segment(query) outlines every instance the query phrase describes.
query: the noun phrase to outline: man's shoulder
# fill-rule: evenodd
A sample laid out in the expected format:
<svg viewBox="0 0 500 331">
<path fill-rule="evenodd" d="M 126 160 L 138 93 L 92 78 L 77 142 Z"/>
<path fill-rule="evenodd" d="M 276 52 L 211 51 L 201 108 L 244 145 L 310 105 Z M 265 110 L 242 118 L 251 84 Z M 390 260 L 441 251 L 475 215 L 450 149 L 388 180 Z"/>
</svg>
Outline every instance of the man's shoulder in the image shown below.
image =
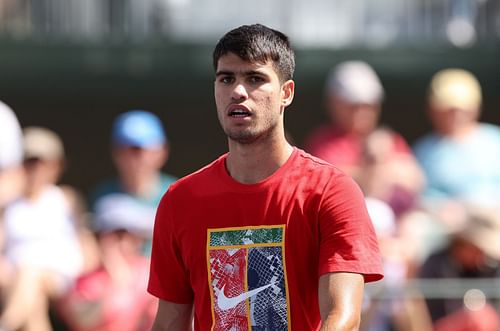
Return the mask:
<svg viewBox="0 0 500 331">
<path fill-rule="evenodd" d="M 289 171 L 287 177 L 287 181 L 289 182 L 296 177 L 300 181 L 306 180 L 309 186 L 314 186 L 316 190 L 324 190 L 325 185 L 329 186 L 351 181 L 352 179 L 349 175 L 334 165 L 320 158 L 310 154 L 302 150 L 299 149 L 293 165 Z"/>
<path fill-rule="evenodd" d="M 297 163 L 301 168 L 309 169 L 309 171 L 327 172 L 332 173 L 344 174 L 343 171 L 338 168 L 329 162 L 319 157 L 317 157 L 303 150 L 297 148 L 298 152 Z"/>
</svg>

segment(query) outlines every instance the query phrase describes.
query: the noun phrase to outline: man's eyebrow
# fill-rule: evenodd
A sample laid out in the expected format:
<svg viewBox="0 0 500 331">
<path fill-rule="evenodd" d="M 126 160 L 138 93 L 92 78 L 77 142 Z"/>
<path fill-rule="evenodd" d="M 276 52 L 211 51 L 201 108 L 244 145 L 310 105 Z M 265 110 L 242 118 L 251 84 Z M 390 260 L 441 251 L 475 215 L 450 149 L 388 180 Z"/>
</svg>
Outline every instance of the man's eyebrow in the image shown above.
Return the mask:
<svg viewBox="0 0 500 331">
<path fill-rule="evenodd" d="M 250 70 L 243 73 L 243 74 L 247 76 L 258 75 L 264 76 L 267 75 L 266 73 L 258 70 Z"/>
<path fill-rule="evenodd" d="M 257 70 L 247 70 L 240 73 L 245 76 L 260 75 L 265 76 L 266 74 L 267 73 Z M 227 70 L 219 70 L 221 71 L 217 71 L 215 75 L 216 77 L 224 75 L 233 76 L 237 75 L 236 74 L 235 72 Z"/>
<path fill-rule="evenodd" d="M 215 75 L 216 77 L 224 75 L 234 75 L 234 72 L 230 71 L 220 70 L 222 71 L 217 71 Z"/>
</svg>

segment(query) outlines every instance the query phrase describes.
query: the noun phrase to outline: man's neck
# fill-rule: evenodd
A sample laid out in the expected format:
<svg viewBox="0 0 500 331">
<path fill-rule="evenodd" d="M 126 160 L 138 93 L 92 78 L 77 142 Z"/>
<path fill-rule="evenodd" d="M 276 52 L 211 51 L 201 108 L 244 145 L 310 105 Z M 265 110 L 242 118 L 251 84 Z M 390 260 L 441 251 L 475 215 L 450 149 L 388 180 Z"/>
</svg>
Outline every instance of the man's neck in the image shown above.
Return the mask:
<svg viewBox="0 0 500 331">
<path fill-rule="evenodd" d="M 293 147 L 284 139 L 272 144 L 249 144 L 247 145 L 229 141 L 229 153 L 226 162 L 226 168 L 232 178 L 241 183 L 248 184 L 255 184 L 265 179 L 270 176 L 282 166 L 289 158 L 293 151 Z"/>
</svg>

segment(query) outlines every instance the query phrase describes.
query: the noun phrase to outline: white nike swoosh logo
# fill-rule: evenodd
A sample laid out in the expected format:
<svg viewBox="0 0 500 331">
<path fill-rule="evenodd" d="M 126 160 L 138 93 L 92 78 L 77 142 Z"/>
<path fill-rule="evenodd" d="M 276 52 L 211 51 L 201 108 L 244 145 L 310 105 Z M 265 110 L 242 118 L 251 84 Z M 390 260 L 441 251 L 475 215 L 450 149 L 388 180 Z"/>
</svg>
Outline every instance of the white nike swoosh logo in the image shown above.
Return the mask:
<svg viewBox="0 0 500 331">
<path fill-rule="evenodd" d="M 236 307 L 240 303 L 251 297 L 268 288 L 276 283 L 274 282 L 263 286 L 240 294 L 234 297 L 227 297 L 224 292 L 225 284 L 220 290 L 217 299 L 217 304 L 220 310 L 227 310 Z"/>
</svg>

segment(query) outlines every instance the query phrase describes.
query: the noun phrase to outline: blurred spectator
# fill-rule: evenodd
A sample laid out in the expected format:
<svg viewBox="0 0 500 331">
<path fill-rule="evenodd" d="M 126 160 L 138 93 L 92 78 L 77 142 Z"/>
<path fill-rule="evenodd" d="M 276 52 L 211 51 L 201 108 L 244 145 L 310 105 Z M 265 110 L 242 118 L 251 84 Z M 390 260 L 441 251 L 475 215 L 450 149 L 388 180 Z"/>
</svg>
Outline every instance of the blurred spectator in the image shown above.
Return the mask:
<svg viewBox="0 0 500 331">
<path fill-rule="evenodd" d="M 402 136 L 387 128 L 379 128 L 379 120 L 384 92 L 382 85 L 375 71 L 366 63 L 359 61 L 350 61 L 339 64 L 332 70 L 326 83 L 326 107 L 331 123 L 318 129 L 306 140 L 305 149 L 311 153 L 337 166 L 355 178 L 362 187 L 366 195 L 373 196 L 388 202 L 398 215 L 411 207 L 423 184 L 423 176 L 413 156 L 410 148 Z"/>
<path fill-rule="evenodd" d="M 425 181 L 423 173 L 417 161 L 410 152 L 399 152 L 394 137 L 398 135 L 392 129 L 381 126 L 372 131 L 365 139 L 363 146 L 362 157 L 360 165 L 360 169 L 357 180 L 367 197 L 375 197 L 388 203 L 396 214 L 397 220 L 405 213 L 410 211 L 417 206 L 418 199 L 423 189 Z"/>
<path fill-rule="evenodd" d="M 161 169 L 167 161 L 169 153 L 168 141 L 160 119 L 150 112 L 135 110 L 120 114 L 113 123 L 111 140 L 112 146 L 112 157 L 118 171 L 118 178 L 107 180 L 99 186 L 91 198 L 93 213 L 100 212 L 100 219 L 115 218 L 123 220 L 127 220 L 128 224 L 134 224 L 136 230 L 144 234 L 146 241 L 143 253 L 149 256 L 154 219 L 158 203 L 170 184 L 177 179 L 170 175 L 162 173 Z"/>
<path fill-rule="evenodd" d="M 494 278 L 500 276 L 500 247 L 499 243 L 500 233 L 500 215 L 498 209 L 490 210 L 476 209 L 470 212 L 467 220 L 459 230 L 453 229 L 450 238 L 449 244 L 444 248 L 430 255 L 421 268 L 419 277 L 436 279 L 443 278 L 458 278 L 469 279 Z M 488 330 L 498 330 L 500 325 L 498 316 L 491 314 L 491 302 L 487 302 L 484 293 L 480 292 L 481 296 L 479 301 L 477 295 L 472 298 L 466 295 L 463 299 L 448 298 L 436 299 L 426 299 L 429 311 L 437 330 L 465 330 L 469 331 Z M 450 328 L 450 321 L 454 321 L 454 327 Z"/>
<path fill-rule="evenodd" d="M 456 200 L 470 204 L 493 205 L 500 203 L 500 152 L 500 128 L 494 125 L 479 122 L 481 103 L 481 88 L 476 78 L 469 72 L 459 69 L 445 69 L 435 74 L 431 81 L 428 93 L 428 114 L 434 130 L 417 141 L 414 148 L 416 156 L 426 174 L 427 180 L 427 187 L 424 193 L 424 202 L 430 210 L 438 209 L 448 200 Z"/>
<path fill-rule="evenodd" d="M 22 135 L 20 127 L 16 117 L 11 109 L 0 100 L 0 289 L 3 288 L 8 280 L 6 276 L 7 272 L 7 265 L 3 253 L 4 239 L 3 214 L 6 204 L 14 199 L 22 193 L 24 181 L 24 174 L 22 168 Z"/>
<path fill-rule="evenodd" d="M 7 105 L 0 101 L 0 220 L 1 218 L 1 212 L 6 204 L 21 193 L 24 174 L 22 170 L 22 135 L 20 127 L 16 117 L 11 109 Z"/>
<path fill-rule="evenodd" d="M 356 176 L 359 171 L 359 167 L 362 157 L 364 139 L 377 127 L 384 93 L 380 80 L 374 71 L 368 64 L 358 61 L 349 61 L 340 64 L 333 68 L 328 77 L 325 88 L 325 106 L 331 123 L 316 130 L 306 141 L 306 147 L 313 154 L 327 161 L 340 167 L 348 173 Z M 404 142 L 398 141 L 398 150 L 407 151 Z"/>
<path fill-rule="evenodd" d="M 121 218 L 121 213 L 113 213 L 114 217 L 111 217 L 107 210 L 103 209 L 96 213 L 97 222 L 96 233 L 99 245 L 101 259 L 99 267 L 79 277 L 74 286 L 57 304 L 59 316 L 65 321 L 71 331 L 96 331 L 100 330 L 113 331 L 141 331 L 150 330 L 157 307 L 157 300 L 146 291 L 149 268 L 149 259 L 141 255 L 141 244 L 144 233 L 128 218 Z"/>
<path fill-rule="evenodd" d="M 398 236 L 398 225 L 395 214 L 388 204 L 378 199 L 367 197 L 366 201 L 367 209 L 374 225 L 381 251 L 384 269 L 384 281 L 367 287 L 365 306 L 360 330 L 365 331 L 429 331 L 431 323 L 425 305 L 422 298 L 414 296 L 410 298 L 405 296 L 405 288 L 409 279 L 413 276 L 414 262 L 411 251 L 402 238 Z M 385 297 L 379 298 L 377 297 L 386 293 Z"/>
<path fill-rule="evenodd" d="M 55 133 L 43 128 L 32 127 L 24 129 L 24 170 L 26 178 L 26 185 L 22 196 L 7 206 L 4 215 L 5 243 L 5 253 L 11 269 L 7 271 L 8 282 L 2 292 L 4 296 L 4 305 L 0 320 L 0 327 L 9 330 L 34 330 L 38 331 L 51 330 L 48 311 L 50 301 L 63 293 L 85 266 L 85 252 L 90 252 L 90 242 L 84 242 L 89 238 L 84 226 L 81 204 L 77 194 L 72 188 L 59 186 L 56 184 L 63 170 L 64 151 L 62 141 Z"/>
</svg>

